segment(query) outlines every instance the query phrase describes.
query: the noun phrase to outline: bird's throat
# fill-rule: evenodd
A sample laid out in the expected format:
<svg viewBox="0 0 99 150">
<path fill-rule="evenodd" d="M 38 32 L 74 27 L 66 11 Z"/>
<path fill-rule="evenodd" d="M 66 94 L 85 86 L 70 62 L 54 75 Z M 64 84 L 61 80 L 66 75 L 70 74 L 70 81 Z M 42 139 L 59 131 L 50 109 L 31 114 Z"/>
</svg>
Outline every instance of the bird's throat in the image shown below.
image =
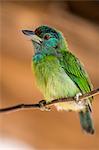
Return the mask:
<svg viewBox="0 0 99 150">
<path fill-rule="evenodd" d="M 32 60 L 35 62 L 33 63 L 38 63 L 43 59 L 45 58 L 45 55 L 39 52 L 38 53 L 34 53 L 36 54 L 32 57 Z"/>
</svg>

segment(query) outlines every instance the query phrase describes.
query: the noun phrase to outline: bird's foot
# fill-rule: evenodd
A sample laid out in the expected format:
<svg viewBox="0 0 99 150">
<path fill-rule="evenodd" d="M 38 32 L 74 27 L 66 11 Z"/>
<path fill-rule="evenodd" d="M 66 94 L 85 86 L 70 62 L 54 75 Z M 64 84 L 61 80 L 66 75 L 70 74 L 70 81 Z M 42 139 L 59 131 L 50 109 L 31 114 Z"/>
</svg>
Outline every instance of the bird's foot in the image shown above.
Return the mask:
<svg viewBox="0 0 99 150">
<path fill-rule="evenodd" d="M 41 100 L 40 102 L 39 100 L 39 107 L 41 111 L 49 111 L 52 110 L 48 107 L 46 107 L 46 101 L 45 100 Z"/>
<path fill-rule="evenodd" d="M 82 96 L 82 93 L 77 93 L 75 97 L 75 99 L 76 103 L 80 103 L 80 101 L 79 97 Z"/>
</svg>

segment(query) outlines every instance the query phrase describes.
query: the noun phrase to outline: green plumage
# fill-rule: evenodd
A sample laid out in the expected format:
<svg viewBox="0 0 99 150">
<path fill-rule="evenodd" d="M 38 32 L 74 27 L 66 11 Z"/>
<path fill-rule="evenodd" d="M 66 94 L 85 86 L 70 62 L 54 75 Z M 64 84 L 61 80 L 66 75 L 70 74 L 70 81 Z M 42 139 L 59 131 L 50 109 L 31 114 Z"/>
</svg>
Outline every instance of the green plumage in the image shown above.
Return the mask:
<svg viewBox="0 0 99 150">
<path fill-rule="evenodd" d="M 85 92 L 88 92 L 92 89 L 92 85 L 89 79 L 88 75 L 84 69 L 82 65 L 79 61 L 78 58 L 76 58 L 73 54 L 69 52 L 65 52 L 63 55 L 64 58 L 62 62 L 63 64 L 64 67 L 65 65 L 64 69 L 69 76 L 76 84 L 84 95 Z"/>
<path fill-rule="evenodd" d="M 79 90 L 76 86 L 75 84 L 69 77 L 65 72 L 56 56 L 45 56 L 40 60 L 35 62 L 35 57 L 34 55 L 33 62 L 33 66 L 35 74 L 37 80 L 37 84 L 41 91 L 43 93 L 46 100 L 46 101 L 50 101 L 56 98 L 72 96 L 77 95 L 75 94 L 79 92 Z M 66 110 L 66 103 L 65 106 L 62 102 L 62 104 L 65 108 Z M 71 91 L 69 90 L 72 89 Z M 37 60 L 37 57 L 36 58 Z"/>
<path fill-rule="evenodd" d="M 32 61 L 32 65 L 33 71 L 36 77 L 38 87 L 43 94 L 46 100 L 46 101 L 50 101 L 56 98 L 67 97 L 72 97 L 77 95 L 75 94 L 81 93 L 83 94 L 92 90 L 92 86 L 87 73 L 86 72 L 84 68 L 77 58 L 70 52 L 69 51 L 67 44 L 61 32 L 58 31 L 52 28 L 45 26 L 41 26 L 35 30 L 35 35 L 37 35 L 42 41 L 38 43 L 36 42 L 32 39 L 35 51 L 35 55 L 33 57 Z M 82 102 L 78 103 L 74 101 L 72 102 L 60 103 L 56 104 L 56 107 L 61 110 L 71 111 L 75 111 L 79 112 L 80 117 L 80 121 L 83 129 L 88 133 L 94 134 L 94 128 L 92 123 L 91 114 L 90 115 L 91 108 L 92 98 L 89 98 L 86 103 Z"/>
</svg>

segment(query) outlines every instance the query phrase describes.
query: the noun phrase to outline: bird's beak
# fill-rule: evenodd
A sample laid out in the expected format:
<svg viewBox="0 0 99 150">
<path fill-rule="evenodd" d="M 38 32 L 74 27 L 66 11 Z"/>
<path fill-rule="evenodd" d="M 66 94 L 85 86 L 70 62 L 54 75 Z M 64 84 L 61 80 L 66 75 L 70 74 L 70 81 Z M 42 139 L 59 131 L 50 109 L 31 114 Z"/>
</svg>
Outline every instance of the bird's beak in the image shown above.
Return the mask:
<svg viewBox="0 0 99 150">
<path fill-rule="evenodd" d="M 36 35 L 34 31 L 28 30 L 22 30 L 23 33 L 27 36 L 33 41 L 39 44 L 43 43 L 42 42 L 42 39 L 38 36 Z"/>
</svg>

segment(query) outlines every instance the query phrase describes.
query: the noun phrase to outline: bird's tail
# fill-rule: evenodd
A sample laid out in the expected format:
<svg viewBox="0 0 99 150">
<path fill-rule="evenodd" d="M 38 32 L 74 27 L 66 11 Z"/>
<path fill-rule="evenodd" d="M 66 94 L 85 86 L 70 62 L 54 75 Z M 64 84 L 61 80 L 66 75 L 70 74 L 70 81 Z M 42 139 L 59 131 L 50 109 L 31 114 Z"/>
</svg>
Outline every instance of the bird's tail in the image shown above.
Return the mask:
<svg viewBox="0 0 99 150">
<path fill-rule="evenodd" d="M 79 112 L 80 120 L 81 125 L 84 131 L 85 130 L 87 133 L 94 134 L 94 129 L 93 122 L 91 117 L 91 113 L 89 109 L 88 108 L 84 111 Z"/>
</svg>

